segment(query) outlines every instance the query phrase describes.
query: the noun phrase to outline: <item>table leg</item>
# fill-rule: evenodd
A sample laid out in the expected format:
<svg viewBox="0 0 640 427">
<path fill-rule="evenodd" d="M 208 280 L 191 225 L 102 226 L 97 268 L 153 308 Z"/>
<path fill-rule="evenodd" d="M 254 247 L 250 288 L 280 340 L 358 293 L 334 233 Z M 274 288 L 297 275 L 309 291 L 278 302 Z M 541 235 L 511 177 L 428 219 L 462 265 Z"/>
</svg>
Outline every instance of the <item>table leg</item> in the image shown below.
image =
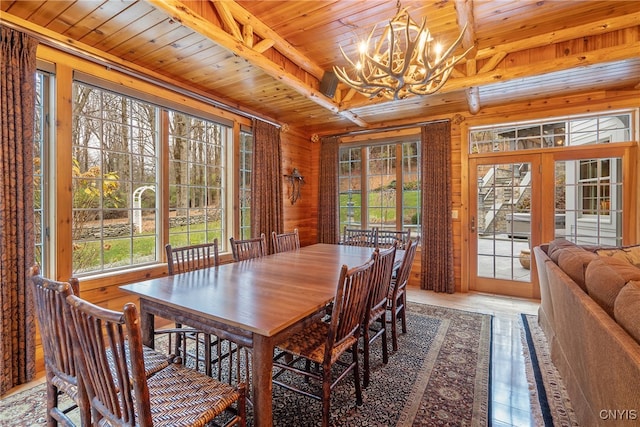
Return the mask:
<svg viewBox="0 0 640 427">
<path fill-rule="evenodd" d="M 154 315 L 145 310 L 145 301 L 141 299 L 140 302 L 140 307 L 141 329 L 142 334 L 143 344 L 151 348 L 155 348 L 154 331 Z"/>
<path fill-rule="evenodd" d="M 271 338 L 262 336 L 255 334 L 253 338 L 252 386 L 253 396 L 255 425 L 261 427 L 265 426 L 270 427 L 273 425 L 272 405 L 272 373 L 274 344 Z"/>
</svg>

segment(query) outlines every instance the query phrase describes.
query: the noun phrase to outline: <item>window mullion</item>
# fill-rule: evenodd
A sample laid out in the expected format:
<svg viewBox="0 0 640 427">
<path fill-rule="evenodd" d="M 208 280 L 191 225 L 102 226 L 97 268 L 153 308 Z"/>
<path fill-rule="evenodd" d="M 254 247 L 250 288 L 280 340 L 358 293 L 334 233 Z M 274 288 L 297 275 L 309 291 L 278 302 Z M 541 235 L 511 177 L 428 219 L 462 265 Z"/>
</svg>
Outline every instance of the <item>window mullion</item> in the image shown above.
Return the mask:
<svg viewBox="0 0 640 427">
<path fill-rule="evenodd" d="M 403 143 L 399 143 L 395 145 L 396 155 L 396 222 L 396 230 L 403 230 L 403 188 L 403 172 L 404 168 L 403 147 Z"/>
<path fill-rule="evenodd" d="M 362 228 L 369 228 L 368 218 L 369 216 L 368 211 L 368 205 L 369 191 L 368 184 L 369 156 L 369 149 L 366 147 L 362 147 L 361 150 L 361 220 Z"/>
</svg>

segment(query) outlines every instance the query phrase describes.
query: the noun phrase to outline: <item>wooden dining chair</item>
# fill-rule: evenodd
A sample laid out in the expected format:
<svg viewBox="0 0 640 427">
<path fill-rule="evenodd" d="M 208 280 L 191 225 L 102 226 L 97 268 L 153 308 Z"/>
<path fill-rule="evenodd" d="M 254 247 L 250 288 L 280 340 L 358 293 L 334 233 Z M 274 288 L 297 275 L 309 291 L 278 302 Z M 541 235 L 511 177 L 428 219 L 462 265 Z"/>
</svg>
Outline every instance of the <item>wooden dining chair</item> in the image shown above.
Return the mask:
<svg viewBox="0 0 640 427">
<path fill-rule="evenodd" d="M 260 237 L 248 239 L 237 240 L 232 237 L 231 236 L 230 241 L 233 257 L 236 262 L 261 257 L 268 255 L 266 244 L 265 234 L 261 233 Z"/>
<path fill-rule="evenodd" d="M 68 320 L 64 315 L 67 297 L 78 293 L 79 285 L 77 278 L 72 278 L 67 282 L 57 281 L 43 277 L 40 273 L 40 268 L 36 265 L 29 270 L 32 293 L 39 325 L 45 365 L 47 398 L 47 425 L 75 425 L 68 413 L 78 408 L 80 421 L 84 425 L 89 425 L 91 420 L 88 396 L 80 375 L 77 363 L 74 356 L 72 335 L 68 328 Z M 145 346 L 143 350 L 145 355 L 145 370 L 147 375 L 152 375 L 169 365 L 169 357 Z M 68 395 L 75 405 L 62 409 L 57 405 L 62 393 Z M 111 367 L 113 361 L 110 354 L 109 362 Z"/>
<path fill-rule="evenodd" d="M 250 349 L 232 342 L 176 322 L 176 328 L 159 330 L 155 334 L 163 334 L 170 333 L 169 337 L 176 335 L 175 350 L 176 354 L 186 355 L 185 364 L 191 359 L 195 361 L 196 368 L 202 364 L 206 375 L 215 377 L 219 380 L 226 380 L 227 384 L 238 383 L 244 381 L 248 387 L 250 382 L 247 374 L 241 375 L 249 372 L 250 358 Z M 218 240 L 214 239 L 212 243 L 187 246 L 176 248 L 166 245 L 169 275 L 212 267 L 219 266 L 219 251 Z"/>
<path fill-rule="evenodd" d="M 272 231 L 272 242 L 274 253 L 278 253 L 300 249 L 300 242 L 299 238 L 298 229 L 296 228 L 291 232 L 278 234 L 274 231 Z"/>
<path fill-rule="evenodd" d="M 75 277 L 66 282 L 60 282 L 47 279 L 40 275 L 39 266 L 33 266 L 30 271 L 31 286 L 39 326 L 44 358 L 46 381 L 47 407 L 47 425 L 54 426 L 59 424 L 66 425 L 75 425 L 69 415 L 72 410 L 79 409 L 80 419 L 88 423 L 90 419 L 89 403 L 77 369 L 73 353 L 72 339 L 65 325 L 65 320 L 63 316 L 66 296 L 74 294 L 72 288 L 78 291 L 78 282 Z M 64 393 L 74 402 L 74 406 L 64 409 L 58 406 L 60 396 Z"/>
<path fill-rule="evenodd" d="M 134 303 L 126 303 L 122 312 L 106 309 L 88 302 L 74 295 L 69 295 L 66 300 L 65 310 L 70 321 L 69 329 L 76 353 L 76 362 L 80 368 L 89 399 L 93 425 L 136 426 L 170 425 L 175 426 L 202 426 L 228 411 L 233 411 L 233 416 L 226 425 L 245 425 L 246 417 L 245 390 L 243 384 L 236 388 L 174 362 L 150 376 L 146 376 L 139 313 Z M 113 363 L 108 362 L 113 357 Z"/>
<path fill-rule="evenodd" d="M 401 265 L 398 270 L 396 277 L 392 279 L 388 296 L 387 311 L 390 312 L 390 321 L 392 329 L 392 347 L 395 352 L 398 348 L 397 320 L 400 319 L 403 333 L 407 333 L 406 318 L 406 287 L 409 279 L 412 266 L 416 253 L 417 248 L 419 241 L 419 236 L 415 242 L 410 240 L 406 249 L 404 255 Z"/>
<path fill-rule="evenodd" d="M 374 228 L 370 229 L 363 229 L 349 228 L 345 226 L 343 232 L 343 238 L 341 243 L 345 245 L 357 246 L 366 247 L 375 247 L 377 238 L 376 235 L 378 230 Z"/>
<path fill-rule="evenodd" d="M 330 321 L 326 322 L 319 318 L 309 323 L 305 328 L 289 337 L 277 346 L 280 351 L 274 358 L 275 373 L 273 377 L 273 383 L 290 390 L 322 401 L 322 426 L 329 426 L 331 392 L 335 385 L 351 371 L 353 374 L 357 406 L 362 404 L 362 394 L 359 375 L 358 344 L 362 322 L 366 307 L 370 276 L 375 262 L 371 259 L 362 265 L 350 269 L 343 264 L 334 300 L 334 307 Z M 306 379 L 314 379 L 322 383 L 322 394 L 316 394 L 312 390 L 299 387 L 292 381 L 281 379 L 284 372 L 303 375 Z M 341 365 L 341 371 L 334 382 L 332 368 L 337 365 Z M 350 362 L 341 360 L 340 356 L 349 351 L 352 357 Z M 311 369 L 311 362 L 320 367 L 319 372 Z"/>
<path fill-rule="evenodd" d="M 167 335 L 169 347 L 175 355 L 183 356 L 183 364 L 190 364 L 189 359 L 193 359 L 196 370 L 202 364 L 205 374 L 212 375 L 212 365 L 218 362 L 221 357 L 221 347 L 217 337 L 203 332 L 186 325 L 176 323 L 174 328 L 159 329 L 155 331 L 155 336 Z M 169 275 L 177 274 L 207 268 L 219 266 L 219 251 L 218 240 L 214 238 L 214 242 L 177 247 L 168 244 L 165 246 Z M 211 353 L 216 354 L 213 358 Z"/>
<path fill-rule="evenodd" d="M 388 299 L 396 253 L 396 247 L 392 246 L 387 249 L 376 248 L 373 255 L 374 264 L 371 275 L 367 303 L 362 329 L 364 348 L 363 354 L 364 364 L 363 370 L 364 374 L 363 381 L 363 386 L 368 387 L 370 380 L 370 346 L 376 339 L 381 338 L 383 363 L 388 364 L 387 330 L 386 327 L 386 314 Z"/>
<path fill-rule="evenodd" d="M 406 250 L 408 243 L 411 239 L 411 230 L 392 230 L 378 229 L 377 234 L 376 247 L 384 248 L 388 248 L 395 245 L 397 249 L 402 250 Z"/>
</svg>

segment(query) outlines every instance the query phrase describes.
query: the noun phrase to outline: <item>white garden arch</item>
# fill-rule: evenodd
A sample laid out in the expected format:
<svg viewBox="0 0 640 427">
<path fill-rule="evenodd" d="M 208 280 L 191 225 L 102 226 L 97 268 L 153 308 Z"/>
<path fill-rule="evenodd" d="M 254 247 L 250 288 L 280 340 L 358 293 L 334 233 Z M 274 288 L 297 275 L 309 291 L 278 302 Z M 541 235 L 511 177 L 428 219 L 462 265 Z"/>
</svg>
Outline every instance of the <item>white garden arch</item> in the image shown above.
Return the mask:
<svg viewBox="0 0 640 427">
<path fill-rule="evenodd" d="M 134 190 L 133 195 L 133 224 L 135 229 L 138 233 L 142 232 L 142 221 L 141 198 L 143 193 L 147 190 L 152 190 L 155 194 L 155 186 L 141 186 Z"/>
</svg>

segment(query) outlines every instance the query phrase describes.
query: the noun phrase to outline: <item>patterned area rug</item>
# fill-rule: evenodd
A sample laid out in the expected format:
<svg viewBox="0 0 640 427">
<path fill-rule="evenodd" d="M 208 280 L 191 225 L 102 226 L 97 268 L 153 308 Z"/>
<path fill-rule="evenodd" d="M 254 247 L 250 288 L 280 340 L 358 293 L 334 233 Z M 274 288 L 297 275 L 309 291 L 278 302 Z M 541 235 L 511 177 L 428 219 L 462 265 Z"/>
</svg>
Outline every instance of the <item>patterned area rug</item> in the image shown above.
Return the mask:
<svg viewBox="0 0 640 427">
<path fill-rule="evenodd" d="M 532 415 L 536 426 L 543 426 L 547 427 L 560 426 L 566 427 L 571 426 L 579 426 L 561 377 L 551 360 L 548 343 L 545 334 L 539 326 L 537 316 L 521 314 L 522 326 L 521 333 L 531 398 Z"/>
<path fill-rule="evenodd" d="M 491 345 L 491 316 L 414 303 L 408 303 L 408 333 L 400 335 L 398 352 L 390 351 L 388 365 L 382 363 L 380 343 L 376 340 L 371 358 L 372 371 L 370 387 L 363 389 L 364 405 L 355 406 L 355 394 L 351 378 L 342 381 L 332 392 L 332 425 L 341 426 L 486 426 L 488 422 L 490 349 Z M 0 426 L 27 426 L 44 425 L 46 407 L 45 386 L 42 384 L 0 401 Z M 318 426 L 321 418 L 321 403 L 274 386 L 274 426 Z M 247 424 L 253 425 L 251 417 Z"/>
</svg>

